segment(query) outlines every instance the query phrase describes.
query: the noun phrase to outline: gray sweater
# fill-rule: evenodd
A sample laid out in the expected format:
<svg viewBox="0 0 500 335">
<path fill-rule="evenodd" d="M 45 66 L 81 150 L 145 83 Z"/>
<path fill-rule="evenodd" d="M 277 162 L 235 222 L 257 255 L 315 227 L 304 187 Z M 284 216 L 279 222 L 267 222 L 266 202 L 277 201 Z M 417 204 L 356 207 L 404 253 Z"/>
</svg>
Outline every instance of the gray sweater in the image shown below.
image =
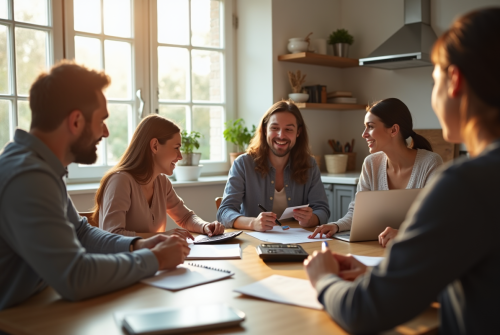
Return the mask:
<svg viewBox="0 0 500 335">
<path fill-rule="evenodd" d="M 134 238 L 111 234 L 89 225 L 86 219 L 79 216 L 68 195 L 62 178 L 66 173 L 66 169 L 48 147 L 36 137 L 18 129 L 15 134 L 14 141 L 8 144 L 0 156 L 0 310 L 22 302 L 48 285 L 52 286 L 64 299 L 77 300 L 101 294 L 125 287 L 155 273 L 158 268 L 158 263 L 153 253 L 149 249 L 128 252 Z"/>
<path fill-rule="evenodd" d="M 332 274 L 322 278 L 316 285 L 319 298 L 332 318 L 347 331 L 355 333 L 372 333 L 391 328 L 414 317 L 425 309 L 438 295 L 441 306 L 441 334 L 489 334 L 498 333 L 498 302 L 500 298 L 499 280 L 500 276 L 500 250 L 499 246 L 500 226 L 498 217 L 500 180 L 500 139 L 488 147 L 481 155 L 471 160 L 457 162 L 435 176 L 426 189 L 422 191 L 409 212 L 392 246 L 387 251 L 387 256 L 381 264 L 365 275 L 352 282 L 347 282 Z"/>
<path fill-rule="evenodd" d="M 387 175 L 387 155 L 383 152 L 377 152 L 366 157 L 363 165 L 362 170 L 357 188 L 357 192 L 364 191 L 389 190 Z M 436 153 L 421 149 L 417 149 L 417 153 L 411 175 L 408 183 L 405 189 L 423 188 L 443 163 L 441 156 Z M 348 210 L 345 216 L 336 222 L 339 227 L 339 231 L 347 231 L 351 229 L 355 200 L 350 203 Z"/>
</svg>

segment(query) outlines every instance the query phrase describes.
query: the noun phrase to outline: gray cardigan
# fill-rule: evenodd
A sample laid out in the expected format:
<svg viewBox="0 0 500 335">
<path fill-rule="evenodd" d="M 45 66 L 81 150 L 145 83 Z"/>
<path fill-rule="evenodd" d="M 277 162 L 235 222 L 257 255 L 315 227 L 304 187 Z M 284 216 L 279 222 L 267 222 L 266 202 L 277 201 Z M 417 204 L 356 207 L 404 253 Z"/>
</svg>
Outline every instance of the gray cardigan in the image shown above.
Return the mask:
<svg viewBox="0 0 500 335">
<path fill-rule="evenodd" d="M 355 333 L 372 333 L 391 328 L 414 317 L 428 307 L 439 294 L 441 325 L 440 334 L 489 334 L 498 333 L 498 303 L 500 299 L 500 265 L 500 250 L 499 246 L 500 226 L 498 217 L 500 180 L 500 139 L 487 148 L 480 156 L 469 161 L 458 162 L 436 175 L 427 188 L 422 191 L 410 211 L 384 261 L 370 272 L 352 282 L 347 282 L 332 274 L 324 277 L 317 283 L 318 297 L 334 320 L 346 330 Z"/>
<path fill-rule="evenodd" d="M 22 302 L 49 284 L 65 299 L 78 300 L 101 294 L 125 287 L 153 274 L 158 270 L 158 263 L 153 253 L 147 248 L 130 253 L 129 248 L 134 238 L 111 234 L 89 225 L 86 218 L 80 217 L 67 193 L 62 177 L 66 174 L 66 169 L 48 147 L 37 138 L 30 134 L 18 129 L 15 134 L 14 141 L 8 144 L 0 156 L 0 310 Z"/>
</svg>

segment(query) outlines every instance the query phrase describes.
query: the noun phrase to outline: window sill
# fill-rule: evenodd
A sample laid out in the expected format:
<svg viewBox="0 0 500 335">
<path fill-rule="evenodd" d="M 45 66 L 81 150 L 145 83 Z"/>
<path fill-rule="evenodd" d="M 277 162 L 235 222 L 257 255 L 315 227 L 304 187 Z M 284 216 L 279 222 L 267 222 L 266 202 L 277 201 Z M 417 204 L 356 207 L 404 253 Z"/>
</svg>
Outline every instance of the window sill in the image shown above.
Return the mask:
<svg viewBox="0 0 500 335">
<path fill-rule="evenodd" d="M 200 177 L 198 181 L 185 181 L 181 182 L 177 181 L 171 181 L 174 188 L 183 187 L 192 187 L 203 186 L 218 185 L 225 184 L 228 178 L 227 173 L 226 175 L 210 176 L 204 176 Z M 100 184 L 101 183 L 79 183 L 75 184 L 67 184 L 68 195 L 87 194 L 91 194 L 96 192 Z"/>
</svg>

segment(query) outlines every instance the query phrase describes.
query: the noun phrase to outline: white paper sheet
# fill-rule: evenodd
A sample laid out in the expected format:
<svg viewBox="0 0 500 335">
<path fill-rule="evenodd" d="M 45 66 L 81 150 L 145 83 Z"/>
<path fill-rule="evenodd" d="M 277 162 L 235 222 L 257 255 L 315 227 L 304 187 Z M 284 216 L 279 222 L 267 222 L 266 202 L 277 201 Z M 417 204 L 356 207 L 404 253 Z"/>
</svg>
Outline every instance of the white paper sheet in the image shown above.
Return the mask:
<svg viewBox="0 0 500 335">
<path fill-rule="evenodd" d="M 204 244 L 206 245 L 189 243 L 188 245 L 191 249 L 189 254 L 186 258 L 187 260 L 202 259 L 241 259 L 241 249 L 239 244 Z"/>
<path fill-rule="evenodd" d="M 367 266 L 375 266 L 379 264 L 384 258 L 384 257 L 363 256 L 357 255 L 351 255 L 355 258 L 362 263 Z"/>
<path fill-rule="evenodd" d="M 244 232 L 253 237 L 265 242 L 282 243 L 286 243 L 290 244 L 295 243 L 304 243 L 333 240 L 330 238 L 319 238 L 309 239 L 308 236 L 312 234 L 312 232 L 301 228 L 291 228 L 287 230 L 283 230 L 278 226 L 274 226 L 273 229 L 265 232 Z"/>
<path fill-rule="evenodd" d="M 310 204 L 305 204 L 307 205 L 303 205 L 294 207 L 287 207 L 280 218 L 278 219 L 281 220 L 288 219 L 293 217 L 293 211 L 294 209 L 308 207 L 309 205 Z"/>
<path fill-rule="evenodd" d="M 324 307 L 317 301 L 317 292 L 312 286 L 309 280 L 294 278 L 278 275 L 272 275 L 272 276 L 246 286 L 241 287 L 233 290 L 236 292 L 263 299 L 280 303 L 305 307 L 320 310 Z"/>
</svg>

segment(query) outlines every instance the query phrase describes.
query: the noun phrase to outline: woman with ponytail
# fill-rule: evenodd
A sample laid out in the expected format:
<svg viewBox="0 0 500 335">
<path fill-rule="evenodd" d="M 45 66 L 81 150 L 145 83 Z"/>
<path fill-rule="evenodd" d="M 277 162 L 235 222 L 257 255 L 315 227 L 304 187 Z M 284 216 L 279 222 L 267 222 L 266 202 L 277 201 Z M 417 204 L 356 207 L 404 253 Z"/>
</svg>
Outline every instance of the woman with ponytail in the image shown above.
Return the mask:
<svg viewBox="0 0 500 335">
<path fill-rule="evenodd" d="M 422 136 L 414 132 L 411 114 L 408 108 L 401 100 L 394 98 L 389 98 L 377 102 L 368 107 L 365 117 L 365 129 L 361 136 L 366 140 L 371 154 L 365 159 L 356 192 L 365 191 L 403 189 L 423 188 L 428 182 L 439 166 L 443 164 L 442 158 L 437 154 L 432 152 L 432 148 L 429 142 Z M 330 237 L 335 233 L 350 230 L 351 226 L 355 201 L 350 202 L 347 214 L 337 222 L 331 223 L 318 227 L 309 238 L 313 238 L 318 234 Z M 384 248 L 389 241 L 394 239 L 399 230 L 388 227 L 379 236 L 379 242 Z M 406 143 L 409 138 L 413 139 L 409 147 Z"/>
</svg>

